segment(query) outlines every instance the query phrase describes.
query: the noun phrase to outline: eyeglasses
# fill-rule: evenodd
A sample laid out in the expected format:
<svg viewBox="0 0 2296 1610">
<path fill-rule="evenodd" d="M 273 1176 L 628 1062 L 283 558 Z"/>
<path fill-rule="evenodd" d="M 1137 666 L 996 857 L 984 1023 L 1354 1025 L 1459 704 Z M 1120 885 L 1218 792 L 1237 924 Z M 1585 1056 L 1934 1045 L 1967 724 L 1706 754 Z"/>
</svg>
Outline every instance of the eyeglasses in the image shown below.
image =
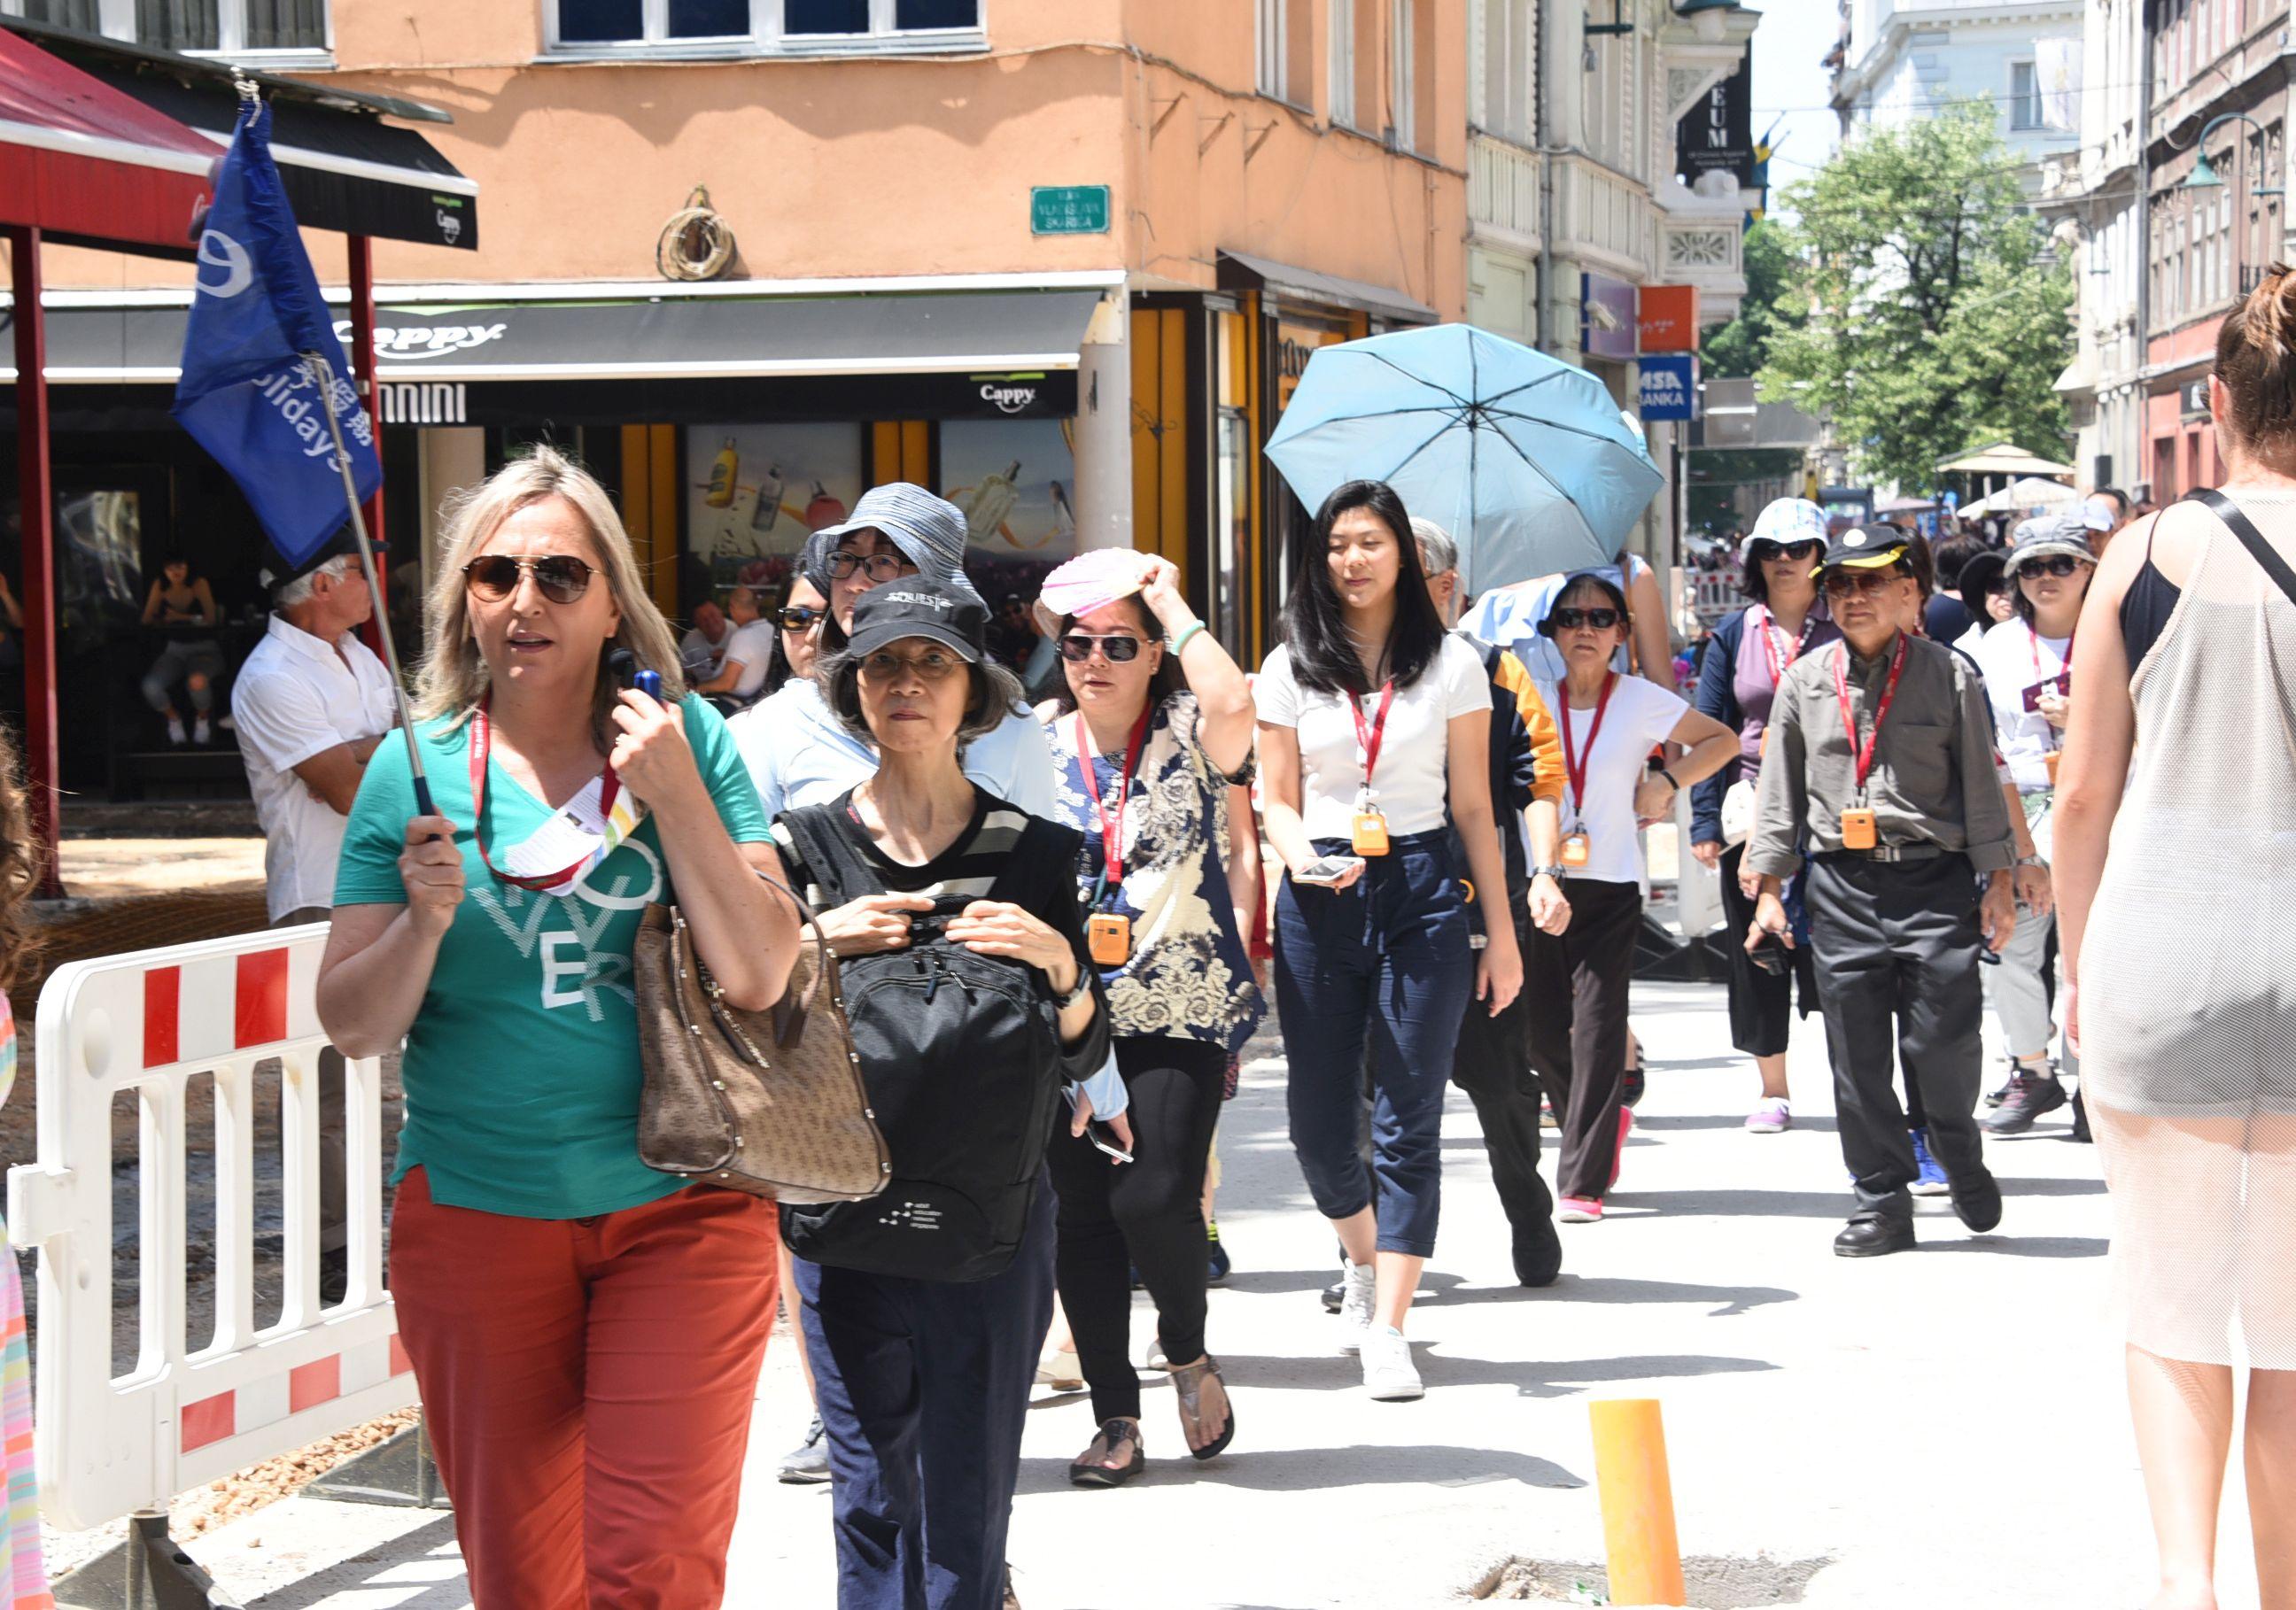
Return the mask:
<svg viewBox="0 0 2296 1610">
<path fill-rule="evenodd" d="M 2038 559 L 2020 566 L 2020 573 L 2028 574 L 2038 571 L 2058 578 L 2070 577 L 2087 562 L 2070 555 L 2059 553 L 2051 555 L 2045 559 Z"/>
<path fill-rule="evenodd" d="M 1619 611 L 1611 608 L 1585 608 L 1565 607 L 1554 609 L 1549 618 L 1557 629 L 1570 629 L 1590 627 L 1596 630 L 1606 630 L 1620 625 L 1622 618 Z"/>
<path fill-rule="evenodd" d="M 554 604 L 570 604 L 585 595 L 595 568 L 575 556 L 557 554 L 531 558 L 488 554 L 471 560 L 463 568 L 468 589 L 482 600 L 496 602 L 516 592 L 522 575 L 530 573 L 543 596 Z"/>
<path fill-rule="evenodd" d="M 865 555 L 853 551 L 840 549 L 833 552 L 830 561 L 831 575 L 837 579 L 848 579 L 857 570 L 863 571 L 870 581 L 880 583 L 893 580 L 905 574 L 914 573 L 916 568 L 899 552 L 881 552 Z"/>
<path fill-rule="evenodd" d="M 1059 642 L 1059 650 L 1064 659 L 1074 664 L 1086 663 L 1097 647 L 1111 663 L 1128 663 L 1138 657 L 1141 647 L 1140 639 L 1127 635 L 1095 636 L 1081 633 L 1071 633 L 1063 636 Z"/>
<path fill-rule="evenodd" d="M 825 610 L 817 608 L 800 606 L 787 606 L 777 611 L 775 618 L 782 630 L 791 632 L 805 632 L 825 616 Z"/>
<path fill-rule="evenodd" d="M 1829 597 L 1842 598 L 1867 594 L 1878 595 L 1885 593 L 1891 583 L 1899 578 L 1899 573 L 1893 568 L 1861 570 L 1836 569 L 1824 578 L 1824 590 Z"/>
<path fill-rule="evenodd" d="M 1767 561 L 1782 559 L 1797 562 L 1813 562 L 1819 557 L 1824 544 L 1816 539 L 1804 539 L 1784 544 L 1765 539 L 1751 543 L 1751 553 L 1757 561 Z"/>
<path fill-rule="evenodd" d="M 952 653 L 939 650 L 931 650 L 911 658 L 883 650 L 863 656 L 858 667 L 860 676 L 873 683 L 889 683 L 907 673 L 926 682 L 941 682 L 958 672 L 967 663 Z"/>
</svg>

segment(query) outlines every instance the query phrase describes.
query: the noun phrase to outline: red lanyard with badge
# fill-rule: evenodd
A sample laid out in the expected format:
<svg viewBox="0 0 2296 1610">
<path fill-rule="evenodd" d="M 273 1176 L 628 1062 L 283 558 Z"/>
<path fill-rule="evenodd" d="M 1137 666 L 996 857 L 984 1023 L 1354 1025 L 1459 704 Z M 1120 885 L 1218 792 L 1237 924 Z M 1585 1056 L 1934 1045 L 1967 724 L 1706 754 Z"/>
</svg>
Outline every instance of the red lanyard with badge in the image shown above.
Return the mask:
<svg viewBox="0 0 2296 1610">
<path fill-rule="evenodd" d="M 1866 783 L 1875 760 L 1880 732 L 1894 699 L 1907 655 L 1908 639 L 1900 632 L 1883 693 L 1875 710 L 1872 729 L 1861 748 L 1848 687 L 1849 648 L 1845 642 L 1835 657 L 1833 670 L 1838 700 L 1853 761 L 1857 804 L 1843 808 L 1840 821 L 1844 848 L 1866 851 L 1878 846 L 1878 834 L 1874 812 L 1865 804 Z"/>
<path fill-rule="evenodd" d="M 1585 755 L 1578 753 L 1572 739 L 1573 729 L 1567 690 L 1560 690 L 1563 708 L 1561 732 L 1567 779 L 1573 804 L 1573 831 L 1562 839 L 1559 848 L 1560 864 L 1572 870 L 1590 864 L 1592 845 L 1583 820 L 1587 799 L 1587 774 L 1612 691 L 1620 680 L 1619 672 L 1610 671 L 1600 693 L 1588 728 Z"/>
<path fill-rule="evenodd" d="M 2023 702 L 2026 711 L 2039 714 L 2038 696 L 2053 687 L 2062 697 L 2070 693 L 2070 668 L 2077 633 L 2069 633 L 2059 672 L 2047 677 L 2042 674 L 2039 652 L 2040 640 L 2037 628 L 2027 625 L 2029 651 L 2036 681 L 2024 691 Z M 2051 787 L 2055 785 L 2061 758 L 2062 742 L 2054 742 L 2043 757 Z M 2052 723 L 2047 729 L 2052 740 L 2058 739 L 2058 730 Z"/>
<path fill-rule="evenodd" d="M 1354 721 L 1364 772 L 1364 780 L 1353 821 L 1352 848 L 1355 854 L 1368 857 L 1390 854 L 1388 821 L 1379 808 L 1371 781 L 1383 740 L 1384 727 L 1395 696 L 1395 685 L 1391 678 L 1382 687 L 1376 713 L 1367 723 L 1357 697 L 1348 695 L 1348 704 Z"/>
<path fill-rule="evenodd" d="M 1784 674 L 1800 658 L 1808 642 L 1816 617 L 1815 609 L 1806 616 L 1800 633 L 1784 648 L 1780 647 L 1785 641 L 1783 629 L 1775 625 L 1774 617 L 1765 606 L 1757 605 L 1764 650 L 1770 671 L 1774 688 L 1782 687 Z"/>
<path fill-rule="evenodd" d="M 628 800 L 622 800 L 619 777 L 610 764 L 530 837 L 512 849 L 507 859 L 521 869 L 506 871 L 496 866 L 488 850 L 485 835 L 486 791 L 491 733 L 488 708 L 483 700 L 472 716 L 468 748 L 473 814 L 472 838 L 487 870 L 496 881 L 538 892 L 562 895 L 570 893 L 579 879 L 619 845 L 643 817 Z"/>
<path fill-rule="evenodd" d="M 1104 808 L 1094 764 L 1097 750 L 1081 710 L 1076 716 L 1077 762 L 1080 777 L 1100 831 L 1103 851 L 1103 868 L 1092 903 L 1096 906 L 1121 885 L 1123 874 L 1123 825 L 1131 784 L 1142 756 L 1153 707 L 1144 709 L 1130 738 L 1119 773 L 1116 802 L 1112 812 Z M 1129 917 L 1120 912 L 1095 910 L 1087 918 L 1087 951 L 1095 963 L 1105 967 L 1120 966 L 1130 958 Z"/>
</svg>

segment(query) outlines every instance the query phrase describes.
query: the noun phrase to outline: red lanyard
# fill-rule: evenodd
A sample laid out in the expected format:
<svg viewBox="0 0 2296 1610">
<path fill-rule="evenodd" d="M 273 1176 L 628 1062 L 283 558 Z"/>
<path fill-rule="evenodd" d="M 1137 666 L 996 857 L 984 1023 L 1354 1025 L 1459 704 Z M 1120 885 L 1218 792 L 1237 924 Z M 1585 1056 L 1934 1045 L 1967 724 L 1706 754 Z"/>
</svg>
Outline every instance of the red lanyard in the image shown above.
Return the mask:
<svg viewBox="0 0 2296 1610">
<path fill-rule="evenodd" d="M 1856 784 L 1861 797 L 1874 761 L 1880 731 L 1890 707 L 1907 655 L 1908 638 L 1901 631 L 1883 694 L 1874 713 L 1872 731 L 1861 748 L 1849 696 L 1847 672 L 1849 650 L 1845 642 L 1835 658 L 1834 678 L 1842 718 L 1854 760 Z"/>
<path fill-rule="evenodd" d="M 1806 615 L 1802 630 L 1792 642 L 1790 651 L 1782 650 L 1779 645 L 1784 636 L 1783 630 L 1774 627 L 1774 617 L 1766 606 L 1757 605 L 1765 653 L 1772 674 L 1774 688 L 1782 685 L 1784 674 L 1798 659 L 1807 643 L 1816 619 L 1815 609 Z"/>
<path fill-rule="evenodd" d="M 1358 699 L 1351 694 L 1348 696 L 1349 707 L 1354 720 L 1364 770 L 1364 788 L 1368 792 L 1383 739 L 1384 725 L 1395 694 L 1394 683 L 1391 678 L 1383 686 L 1376 715 L 1367 723 Z"/>
<path fill-rule="evenodd" d="M 1144 708 L 1129 740 L 1112 815 L 1104 809 L 1093 761 L 1097 750 L 1081 710 L 1077 715 L 1077 760 L 1085 794 L 1090 801 L 1103 839 L 1104 881 L 1110 888 L 1120 885 L 1122 877 L 1122 828 L 1131 783 L 1142 754 L 1153 706 Z"/>
<path fill-rule="evenodd" d="M 1575 805 L 1575 815 L 1582 821 L 1587 800 L 1586 775 L 1612 691 L 1620 679 L 1618 672 L 1608 672 L 1589 726 L 1585 756 L 1578 755 L 1574 747 L 1567 685 L 1558 685 L 1558 698 L 1562 707 L 1562 736 L 1567 775 Z"/>
<path fill-rule="evenodd" d="M 2029 625 L 2029 652 L 2032 661 L 2035 681 L 2037 684 L 2047 680 L 2069 682 L 2070 667 L 2073 654 L 2076 633 L 2069 633 L 2066 648 L 2062 657 L 2060 672 L 2053 678 L 2045 678 L 2042 672 L 2039 657 L 2040 638 L 2037 628 Z"/>
<path fill-rule="evenodd" d="M 473 805 L 473 840 L 487 869 L 496 880 L 531 890 L 546 891 L 562 883 L 582 867 L 581 860 L 546 876 L 525 876 L 504 873 L 494 866 L 487 851 L 484 832 L 486 780 L 491 738 L 486 701 L 482 701 L 472 717 L 469 746 L 471 785 Z M 600 798 L 600 815 L 609 814 L 619 790 L 619 778 L 610 764 L 603 770 L 604 781 Z"/>
</svg>

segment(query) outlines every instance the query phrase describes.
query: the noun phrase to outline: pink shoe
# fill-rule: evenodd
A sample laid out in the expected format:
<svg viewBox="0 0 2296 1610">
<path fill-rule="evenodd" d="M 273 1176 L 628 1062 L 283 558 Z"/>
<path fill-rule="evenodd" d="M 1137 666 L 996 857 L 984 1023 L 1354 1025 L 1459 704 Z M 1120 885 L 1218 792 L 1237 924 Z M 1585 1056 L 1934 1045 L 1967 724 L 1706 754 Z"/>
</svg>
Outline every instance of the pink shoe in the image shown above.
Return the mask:
<svg viewBox="0 0 2296 1610">
<path fill-rule="evenodd" d="M 1766 1134 L 1782 1132 L 1792 1126 L 1791 1105 L 1784 1098 L 1765 1098 L 1748 1116 L 1743 1126 L 1748 1132 Z"/>
<path fill-rule="evenodd" d="M 1633 1110 L 1620 1107 L 1617 1146 L 1608 1186 L 1614 1189 L 1622 1170 L 1623 1149 L 1635 1122 Z"/>
<path fill-rule="evenodd" d="M 1589 1223 L 1601 1221 L 1603 1205 L 1600 1199 L 1566 1197 L 1559 1200 L 1557 1217 L 1559 1222 L 1566 1223 Z"/>
</svg>

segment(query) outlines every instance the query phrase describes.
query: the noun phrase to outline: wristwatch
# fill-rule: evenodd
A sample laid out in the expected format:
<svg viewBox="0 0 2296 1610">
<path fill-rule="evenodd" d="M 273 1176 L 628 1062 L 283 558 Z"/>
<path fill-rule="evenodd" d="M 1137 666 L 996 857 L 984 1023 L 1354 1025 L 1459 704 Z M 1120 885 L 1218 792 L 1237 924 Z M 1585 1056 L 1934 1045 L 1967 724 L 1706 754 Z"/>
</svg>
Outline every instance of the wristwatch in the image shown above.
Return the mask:
<svg viewBox="0 0 2296 1610">
<path fill-rule="evenodd" d="M 1560 882 L 1565 875 L 1566 869 L 1558 864 L 1554 865 L 1531 867 L 1529 871 L 1529 877 L 1535 879 L 1541 876 L 1546 876 Z"/>
<path fill-rule="evenodd" d="M 2038 854 L 2018 856 L 2013 865 L 2020 868 L 2036 868 L 2047 870 L 2048 862 Z"/>
<path fill-rule="evenodd" d="M 1055 998 L 1057 1009 L 1064 1010 L 1086 996 L 1090 992 L 1094 980 L 1093 968 L 1079 963 L 1077 982 L 1067 993 Z"/>
</svg>

